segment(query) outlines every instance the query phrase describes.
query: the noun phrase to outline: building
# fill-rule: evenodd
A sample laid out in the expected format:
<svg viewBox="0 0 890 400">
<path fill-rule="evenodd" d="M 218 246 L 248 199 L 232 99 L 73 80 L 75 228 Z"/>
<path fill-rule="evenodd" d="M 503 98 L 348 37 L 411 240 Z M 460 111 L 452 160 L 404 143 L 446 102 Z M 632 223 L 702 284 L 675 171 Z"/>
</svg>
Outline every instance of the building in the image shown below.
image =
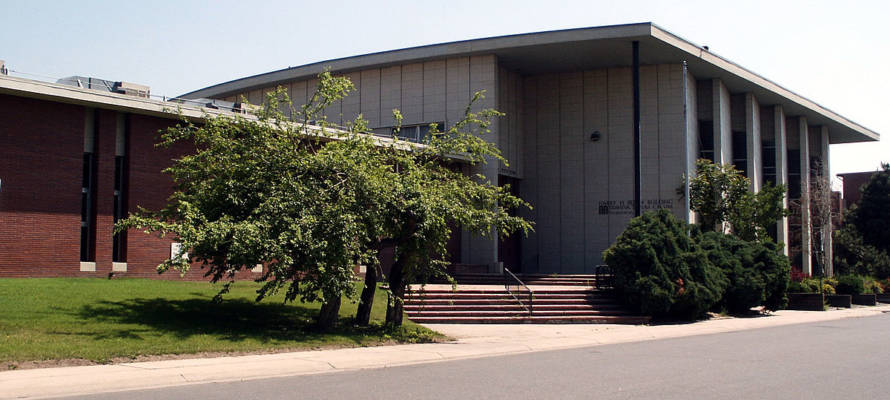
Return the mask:
<svg viewBox="0 0 890 400">
<path fill-rule="evenodd" d="M 393 108 L 399 108 L 408 127 L 456 121 L 476 90 L 487 90 L 484 107 L 494 107 L 508 114 L 494 126 L 495 139 L 511 164 L 486 166 L 479 170 L 493 182 L 511 182 L 535 209 L 525 215 L 536 223 L 536 232 L 525 239 L 501 242 L 463 235 L 460 258 L 466 264 L 496 265 L 501 261 L 516 271 L 550 273 L 584 273 L 601 262 L 601 254 L 624 228 L 634 212 L 634 148 L 635 114 L 639 116 L 641 167 L 641 209 L 668 208 L 683 220 L 694 221 L 683 194 L 683 176 L 693 172 L 694 162 L 699 157 L 736 165 L 752 180 L 752 190 L 758 190 L 766 181 L 789 185 L 789 205 L 797 214 L 777 223 L 775 238 L 785 243 L 794 263 L 809 273 L 812 269 L 808 189 L 811 176 L 828 173 L 829 144 L 879 140 L 878 134 L 761 76 L 650 23 L 523 34 L 432 45 L 338 59 L 275 71 L 219 84 L 183 96 L 261 102 L 265 92 L 284 86 L 296 102 L 303 101 L 315 85 L 313 78 L 326 68 L 351 78 L 358 90 L 325 112 L 329 120 L 342 123 L 362 114 L 374 128 L 386 133 L 393 124 L 387 117 Z M 634 42 L 638 48 L 638 71 L 634 66 Z M 639 93 L 639 105 L 635 108 L 634 93 Z"/>
<path fill-rule="evenodd" d="M 667 208 L 683 220 L 694 221 L 683 192 L 697 157 L 736 165 L 752 180 L 752 191 L 769 181 L 790 186 L 788 203 L 798 215 L 777 222 L 774 234 L 805 273 L 813 269 L 808 192 L 810 177 L 828 173 L 829 144 L 879 140 L 879 134 L 653 24 L 644 23 L 514 35 L 425 46 L 331 60 L 257 75 L 201 89 L 182 96 L 205 103 L 216 101 L 261 103 L 265 93 L 283 86 L 298 104 L 311 95 L 317 74 L 328 68 L 353 80 L 358 90 L 325 111 L 328 120 L 342 124 L 361 114 L 378 133 L 391 133 L 390 109 L 401 109 L 405 137 L 418 141 L 428 123 L 448 124 L 458 120 L 475 91 L 486 90 L 482 107 L 493 107 L 507 114 L 493 125 L 493 135 L 510 164 L 489 163 L 475 171 L 500 184 L 508 183 L 535 207 L 524 215 L 536 223 L 536 232 L 525 238 L 484 239 L 461 233 L 455 259 L 495 271 L 502 264 L 526 273 L 585 273 L 601 262 L 601 254 L 623 230 L 636 209 Z M 151 147 L 153 132 L 174 122 L 162 110 L 170 104 L 136 97 L 0 77 L 0 241 L 13 244 L 0 247 L 0 275 L 86 275 L 112 272 L 118 255 L 125 254 L 128 274 L 151 270 L 170 250 L 171 243 L 130 232 L 122 242 L 111 235 L 117 198 L 112 195 L 116 157 L 125 148 L 121 170 L 129 171 L 124 210 L 140 205 L 158 209 L 170 186 L 157 171 L 173 156 Z M 81 235 L 82 194 L 83 170 L 91 140 L 94 131 L 98 182 L 96 210 L 96 240 Z M 83 242 L 96 244 L 95 260 L 80 264 Z M 640 180 L 635 169 L 635 132 L 639 132 Z M 195 119 L 201 110 L 189 107 Z M 640 203 L 635 201 L 638 183 Z"/>
<path fill-rule="evenodd" d="M 871 178 L 876 173 L 874 170 L 869 172 L 858 172 L 837 174 L 837 176 L 841 178 L 843 183 L 842 191 L 843 203 L 842 210 L 845 210 L 858 203 L 861 197 L 861 189 Z"/>
<path fill-rule="evenodd" d="M 48 83 L 0 75 L 0 277 L 92 276 L 105 277 L 111 275 L 145 277 L 158 277 L 156 266 L 170 255 L 173 242 L 133 231 L 114 236 L 113 222 L 141 206 L 156 210 L 163 206 L 172 190 L 172 181 L 160 171 L 178 155 L 190 150 L 187 145 L 166 149 L 155 148 L 159 130 L 178 123 L 178 117 L 170 111 L 179 108 L 185 117 L 200 120 L 204 113 L 220 113 L 218 105 L 203 103 L 218 109 L 149 99 L 147 87 L 119 82 L 73 77 L 65 83 Z M 196 268 L 188 274 L 189 279 L 200 279 L 203 272 Z M 161 275 L 162 278 L 178 278 L 177 273 Z"/>
</svg>

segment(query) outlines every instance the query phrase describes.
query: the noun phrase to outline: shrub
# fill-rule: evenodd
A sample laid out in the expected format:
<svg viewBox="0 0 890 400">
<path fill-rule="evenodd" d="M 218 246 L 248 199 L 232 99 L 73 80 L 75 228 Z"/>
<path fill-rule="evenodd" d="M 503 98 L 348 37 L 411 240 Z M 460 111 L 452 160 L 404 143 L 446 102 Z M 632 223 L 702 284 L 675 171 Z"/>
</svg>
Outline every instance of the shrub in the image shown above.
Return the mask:
<svg viewBox="0 0 890 400">
<path fill-rule="evenodd" d="M 858 275 L 845 275 L 838 278 L 838 283 L 836 289 L 837 293 L 855 295 L 864 293 L 865 289 L 865 281 L 863 277 Z"/>
<path fill-rule="evenodd" d="M 691 226 L 677 219 L 665 209 L 646 213 L 631 220 L 627 228 L 610 248 L 604 252 L 604 260 L 613 268 L 613 284 L 622 300 L 643 314 L 659 317 L 686 319 L 698 319 L 721 300 L 728 283 L 721 269 L 715 267 L 693 238 L 698 236 L 697 230 L 690 235 Z"/>
<path fill-rule="evenodd" d="M 883 279 L 890 278 L 890 254 L 871 245 L 865 244 L 860 234 L 852 226 L 848 225 L 834 233 L 835 253 L 834 262 L 835 270 L 839 275 L 854 274 L 868 275 Z"/>
<path fill-rule="evenodd" d="M 753 307 L 761 305 L 770 310 L 783 309 L 787 304 L 787 293 L 789 282 L 790 264 L 787 258 L 779 254 L 777 246 L 770 241 L 758 242 L 745 241 L 735 236 L 714 232 L 708 232 L 701 235 L 700 241 L 702 248 L 706 251 L 711 262 L 721 269 L 729 281 L 722 303 L 723 308 L 730 313 L 746 312 Z"/>
<path fill-rule="evenodd" d="M 880 281 L 876 280 L 872 278 L 866 278 L 864 284 L 864 293 L 873 294 L 880 294 L 884 293 L 884 289 Z"/>
</svg>

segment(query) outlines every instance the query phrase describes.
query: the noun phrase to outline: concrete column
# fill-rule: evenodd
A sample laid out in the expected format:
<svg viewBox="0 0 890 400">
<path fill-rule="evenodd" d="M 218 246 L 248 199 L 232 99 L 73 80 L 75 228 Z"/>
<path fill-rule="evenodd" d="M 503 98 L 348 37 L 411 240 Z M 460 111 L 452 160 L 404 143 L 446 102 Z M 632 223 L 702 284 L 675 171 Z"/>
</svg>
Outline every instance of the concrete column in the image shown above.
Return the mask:
<svg viewBox="0 0 890 400">
<path fill-rule="evenodd" d="M 715 163 L 722 164 L 732 164 L 732 129 L 731 120 L 730 93 L 726 87 L 720 79 L 712 79 L 712 103 L 714 138 L 714 157 Z"/>
<path fill-rule="evenodd" d="M 775 105 L 774 110 L 775 153 L 776 177 L 776 185 L 788 185 L 787 145 L 786 130 L 786 124 L 784 111 L 781 105 Z M 784 217 L 778 222 L 777 229 L 777 241 L 785 245 L 783 248 L 784 255 L 789 256 L 788 239 L 789 231 L 788 218 Z M 789 199 L 787 190 L 783 200 L 783 205 L 787 210 Z"/>
<path fill-rule="evenodd" d="M 801 206 L 801 253 L 802 257 L 801 266 L 802 272 L 808 274 L 812 275 L 812 247 L 811 232 L 810 209 L 810 160 L 808 124 L 806 117 L 798 117 L 798 133 L 800 140 L 800 160 L 801 194 L 800 198 Z"/>
<path fill-rule="evenodd" d="M 832 231 L 833 227 L 831 221 L 825 221 L 822 231 L 823 233 L 822 241 L 826 255 L 827 263 L 825 266 L 825 274 L 828 276 L 833 276 L 833 254 Z M 831 177 L 830 166 L 829 137 L 829 132 L 828 127 L 823 125 L 820 130 L 821 136 L 821 140 L 822 174 L 829 179 L 829 186 Z"/>
<path fill-rule="evenodd" d="M 762 156 L 761 152 L 762 148 L 760 124 L 760 107 L 758 102 L 753 94 L 749 93 L 745 95 L 745 119 L 747 150 L 747 155 L 746 153 L 748 177 L 751 182 L 750 189 L 754 192 L 759 192 L 762 184 Z"/>
</svg>

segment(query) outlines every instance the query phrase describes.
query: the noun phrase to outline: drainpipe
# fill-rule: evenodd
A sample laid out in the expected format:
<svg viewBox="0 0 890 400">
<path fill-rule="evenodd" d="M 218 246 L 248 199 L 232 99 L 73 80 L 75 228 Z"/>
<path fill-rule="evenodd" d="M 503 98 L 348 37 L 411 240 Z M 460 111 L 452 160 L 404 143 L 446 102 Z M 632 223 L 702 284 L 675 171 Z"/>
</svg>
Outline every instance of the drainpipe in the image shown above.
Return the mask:
<svg viewBox="0 0 890 400">
<path fill-rule="evenodd" d="M 634 148 L 634 208 L 635 216 L 641 216 L 641 137 L 640 120 L 640 85 L 639 68 L 639 41 L 633 41 L 632 45 L 633 59 L 633 124 L 634 138 L 633 142 Z"/>
<path fill-rule="evenodd" d="M 687 215 L 687 223 L 689 223 L 691 219 L 690 200 L 690 159 L 689 138 L 687 135 L 689 134 L 688 123 L 688 100 L 687 63 L 684 59 L 682 63 L 683 95 L 683 125 L 686 132 L 684 136 L 686 140 L 684 186 L 685 211 Z"/>
</svg>

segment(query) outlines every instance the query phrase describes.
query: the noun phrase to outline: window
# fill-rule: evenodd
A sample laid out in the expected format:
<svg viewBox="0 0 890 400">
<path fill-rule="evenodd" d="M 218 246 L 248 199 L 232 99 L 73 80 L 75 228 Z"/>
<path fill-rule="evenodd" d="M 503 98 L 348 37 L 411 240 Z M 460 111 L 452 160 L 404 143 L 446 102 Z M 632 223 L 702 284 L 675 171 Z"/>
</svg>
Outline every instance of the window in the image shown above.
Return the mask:
<svg viewBox="0 0 890 400">
<path fill-rule="evenodd" d="M 127 188 L 128 178 L 127 141 L 129 134 L 129 119 L 127 115 L 119 114 L 118 119 L 118 124 L 116 136 L 116 149 L 114 169 L 113 198 L 113 221 L 116 223 L 127 216 Z M 126 262 L 126 231 L 112 236 L 112 254 L 113 262 Z"/>
<path fill-rule="evenodd" d="M 403 125 L 397 132 L 395 127 L 385 127 L 372 129 L 372 134 L 383 136 L 396 136 L 403 140 L 420 143 L 426 141 L 429 135 L 431 123 L 423 123 L 425 124 Z M 435 122 L 438 131 L 443 131 L 445 126 L 444 122 Z"/>
<path fill-rule="evenodd" d="M 788 155 L 787 159 L 788 165 L 788 197 L 792 199 L 800 198 L 801 194 L 801 179 L 800 156 L 800 152 L 799 148 L 794 150 L 788 150 Z"/>
<path fill-rule="evenodd" d="M 747 169 L 747 151 L 746 132 L 742 131 L 732 131 L 733 155 L 733 164 L 737 170 L 741 171 L 744 176 L 749 177 Z"/>
<path fill-rule="evenodd" d="M 713 126 L 713 121 L 703 121 L 699 120 L 699 158 L 707 159 L 713 162 L 714 160 L 714 149 Z"/>
<path fill-rule="evenodd" d="M 762 170 L 764 182 L 768 182 L 776 185 L 777 178 L 776 157 L 776 149 L 774 141 L 763 141 L 762 146 Z"/>
</svg>

